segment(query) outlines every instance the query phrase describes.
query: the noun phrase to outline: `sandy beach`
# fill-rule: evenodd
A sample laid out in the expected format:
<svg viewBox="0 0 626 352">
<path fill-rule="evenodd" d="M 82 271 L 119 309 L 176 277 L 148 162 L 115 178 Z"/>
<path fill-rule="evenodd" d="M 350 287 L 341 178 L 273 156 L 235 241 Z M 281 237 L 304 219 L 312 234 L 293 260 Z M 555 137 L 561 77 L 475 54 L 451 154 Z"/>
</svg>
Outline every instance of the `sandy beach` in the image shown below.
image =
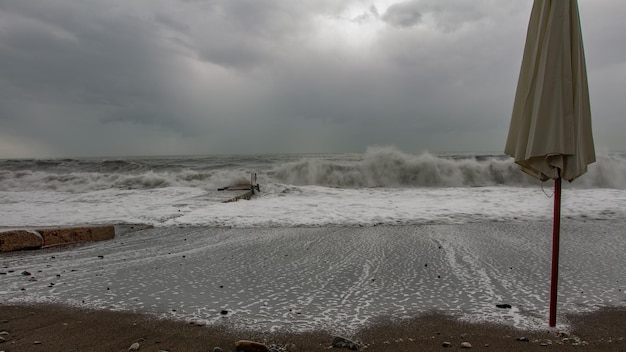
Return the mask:
<svg viewBox="0 0 626 352">
<path fill-rule="evenodd" d="M 566 350 L 575 344 L 578 351 L 624 351 L 625 301 L 623 271 L 626 266 L 622 221 L 568 221 L 563 228 L 558 317 L 556 329 L 547 329 L 550 238 L 550 222 L 488 223 L 406 226 L 288 228 L 225 228 L 169 227 L 134 230 L 124 227 L 113 240 L 2 254 L 0 300 L 0 331 L 8 331 L 1 349 L 8 351 L 55 350 L 124 351 L 137 341 L 145 351 L 206 351 L 218 346 L 226 351 L 233 350 L 235 340 L 248 339 L 278 346 L 284 351 L 328 350 L 335 335 L 349 337 L 370 351 L 440 350 L 444 341 L 456 350 L 464 340 L 481 349 L 488 345 L 490 350 Z"/>
<path fill-rule="evenodd" d="M 211 351 L 218 346 L 224 351 L 234 351 L 235 342 L 244 339 L 260 342 L 278 351 L 301 352 L 308 351 L 349 350 L 332 348 L 333 331 L 322 331 L 293 333 L 232 329 L 219 325 L 207 326 L 178 321 L 159 319 L 145 315 L 99 310 L 82 310 L 61 306 L 22 306 L 0 305 L 0 331 L 5 332 L 0 348 L 6 352 L 17 351 L 126 351 L 135 343 L 139 344 L 140 351 Z M 437 351 L 462 350 L 461 343 L 468 342 L 475 351 L 626 351 L 626 309 L 607 309 L 592 313 L 567 317 L 572 327 L 566 331 L 544 329 L 529 331 L 515 329 L 501 325 L 482 323 L 466 323 L 441 314 L 428 314 L 399 322 L 378 322 L 365 329 L 357 331 L 347 337 L 359 344 L 359 349 L 369 351 Z"/>
</svg>

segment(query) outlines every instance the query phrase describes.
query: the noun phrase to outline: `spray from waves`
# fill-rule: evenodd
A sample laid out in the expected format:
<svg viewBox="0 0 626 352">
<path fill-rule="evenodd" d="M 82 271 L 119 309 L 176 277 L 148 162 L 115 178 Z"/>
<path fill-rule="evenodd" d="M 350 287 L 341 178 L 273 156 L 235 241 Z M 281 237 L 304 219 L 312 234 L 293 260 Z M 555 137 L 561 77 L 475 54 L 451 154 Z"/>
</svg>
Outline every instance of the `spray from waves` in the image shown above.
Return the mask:
<svg viewBox="0 0 626 352">
<path fill-rule="evenodd" d="M 626 155 L 622 154 L 603 154 L 595 156 L 597 159 L 595 163 L 589 165 L 588 172 L 572 183 L 572 185 L 578 185 L 579 187 L 590 188 L 601 188 L 626 189 Z"/>
<path fill-rule="evenodd" d="M 285 165 L 276 170 L 274 176 L 283 182 L 298 185 L 317 185 L 344 188 L 379 187 L 446 187 L 487 186 L 507 184 L 524 185 L 532 183 L 525 175 L 521 174 L 511 161 L 501 157 L 490 157 L 484 160 L 479 160 L 474 157 L 441 157 L 428 153 L 413 155 L 402 152 L 393 147 L 369 147 L 361 160 L 346 163 L 312 158 L 305 159 Z"/>
<path fill-rule="evenodd" d="M 537 185 L 541 183 L 522 172 L 509 156 L 497 155 L 468 156 L 464 155 L 436 156 L 430 153 L 416 155 L 404 153 L 393 147 L 369 147 L 361 159 L 350 161 L 308 158 L 282 165 L 275 170 L 273 176 L 281 182 L 296 185 L 314 185 L 343 188 L 382 187 L 479 187 L 503 185 L 508 186 L 522 186 Z M 597 162 L 589 166 L 589 172 L 571 184 L 564 185 L 569 187 L 626 189 L 626 159 L 618 154 L 613 156 L 599 156 Z"/>
</svg>

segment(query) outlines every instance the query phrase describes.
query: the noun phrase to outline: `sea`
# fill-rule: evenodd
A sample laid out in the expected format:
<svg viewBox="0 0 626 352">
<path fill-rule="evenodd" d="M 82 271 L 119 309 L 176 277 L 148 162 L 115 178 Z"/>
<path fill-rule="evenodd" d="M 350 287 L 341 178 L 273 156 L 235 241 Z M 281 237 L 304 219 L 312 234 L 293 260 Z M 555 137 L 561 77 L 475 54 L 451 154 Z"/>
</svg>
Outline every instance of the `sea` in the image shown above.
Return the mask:
<svg viewBox="0 0 626 352">
<path fill-rule="evenodd" d="M 326 330 L 346 334 L 384 318 L 404 319 L 435 310 L 466 319 L 508 324 L 522 328 L 546 328 L 547 317 L 554 194 L 552 181 L 542 183 L 521 172 L 511 158 L 498 153 L 407 153 L 393 147 L 372 147 L 361 153 L 29 159 L 0 159 L 0 229 L 105 224 L 133 231 L 117 233 L 113 240 L 19 252 L 0 253 L 0 303 L 59 303 L 88 308 L 136 311 L 169 318 L 263 330 Z M 566 315 L 625 305 L 626 227 L 626 153 L 600 154 L 584 175 L 563 185 L 561 211 L 562 244 L 561 253 L 558 327 L 567 328 Z M 260 187 L 251 199 L 224 203 L 215 198 L 221 188 L 251 182 Z M 511 309 L 497 308 L 504 303 Z"/>
<path fill-rule="evenodd" d="M 177 156 L 29 159 L 3 159 L 0 164 L 0 227 L 44 226 L 92 224 L 143 224 L 158 227 L 177 226 L 240 227 L 293 227 L 449 224 L 480 222 L 501 222 L 552 219 L 553 181 L 542 183 L 521 172 L 510 157 L 496 153 L 406 153 L 394 147 L 371 147 L 362 153 L 347 153 Z M 563 218 L 606 220 L 626 218 L 626 153 L 607 153 L 598 157 L 585 174 L 570 183 L 564 182 L 561 208 Z M 260 189 L 252 199 L 229 203 L 214 202 L 209 195 L 224 187 L 253 181 Z"/>
</svg>

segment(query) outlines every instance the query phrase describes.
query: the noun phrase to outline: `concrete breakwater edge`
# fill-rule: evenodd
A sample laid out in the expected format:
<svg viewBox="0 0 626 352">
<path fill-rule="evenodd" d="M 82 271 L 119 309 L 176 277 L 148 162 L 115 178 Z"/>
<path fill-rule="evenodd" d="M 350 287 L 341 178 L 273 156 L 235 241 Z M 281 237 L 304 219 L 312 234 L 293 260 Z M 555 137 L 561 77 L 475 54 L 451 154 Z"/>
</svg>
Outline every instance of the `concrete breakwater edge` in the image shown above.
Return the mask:
<svg viewBox="0 0 626 352">
<path fill-rule="evenodd" d="M 152 228 L 154 226 L 147 224 L 117 224 L 113 225 L 95 224 L 93 225 L 86 224 L 82 225 L 54 226 L 37 226 L 15 227 L 0 227 L 0 253 L 27 250 L 31 250 L 75 244 L 110 240 L 128 233 Z"/>
<path fill-rule="evenodd" d="M 0 252 L 37 249 L 55 246 L 94 241 L 101 241 L 115 238 L 115 226 L 111 225 L 105 226 L 60 227 L 48 228 L 22 229 L 16 229 L 0 230 Z"/>
</svg>

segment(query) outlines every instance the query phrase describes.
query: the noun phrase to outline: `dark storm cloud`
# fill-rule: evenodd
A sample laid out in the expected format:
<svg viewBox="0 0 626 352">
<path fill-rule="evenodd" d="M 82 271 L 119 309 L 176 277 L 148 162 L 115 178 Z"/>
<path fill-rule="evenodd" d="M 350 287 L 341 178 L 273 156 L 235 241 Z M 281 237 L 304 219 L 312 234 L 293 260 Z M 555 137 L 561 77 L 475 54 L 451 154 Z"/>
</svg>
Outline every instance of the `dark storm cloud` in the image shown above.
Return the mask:
<svg viewBox="0 0 626 352">
<path fill-rule="evenodd" d="M 381 18 L 386 22 L 392 25 L 402 27 L 410 27 L 418 24 L 422 18 L 422 14 L 419 9 L 420 1 L 409 1 L 407 2 L 402 2 L 394 4 L 389 7 L 385 13 Z"/>
<path fill-rule="evenodd" d="M 410 152 L 422 150 L 501 150 L 506 136 L 531 2 L 497 2 L 482 0 L 358 1 L 226 0 L 200 1 L 140 0 L 132 1 L 6 0 L 0 2 L 0 156 L 180 154 L 329 151 L 363 151 L 370 144 L 392 144 Z M 618 34 L 626 30 L 619 14 L 626 11 L 625 2 L 606 0 L 580 3 L 589 69 L 596 141 L 611 148 L 623 148 L 624 83 L 626 52 Z"/>
<path fill-rule="evenodd" d="M 37 103 L 51 102 L 102 113 L 102 122 L 126 120 L 141 124 L 156 123 L 172 127 L 177 125 L 170 112 L 156 107 L 171 98 L 167 85 L 168 57 L 172 56 L 172 49 L 160 43 L 159 28 L 153 23 L 124 12 L 122 8 L 105 8 L 95 12 L 84 2 L 63 6 L 46 2 L 11 2 L 3 16 L 17 19 L 8 25 L 8 35 L 3 43 L 0 59 L 5 64 L 1 70 L 4 82 L 23 94 L 19 98 Z M 50 119 L 56 116 L 28 116 L 33 119 Z"/>
</svg>

